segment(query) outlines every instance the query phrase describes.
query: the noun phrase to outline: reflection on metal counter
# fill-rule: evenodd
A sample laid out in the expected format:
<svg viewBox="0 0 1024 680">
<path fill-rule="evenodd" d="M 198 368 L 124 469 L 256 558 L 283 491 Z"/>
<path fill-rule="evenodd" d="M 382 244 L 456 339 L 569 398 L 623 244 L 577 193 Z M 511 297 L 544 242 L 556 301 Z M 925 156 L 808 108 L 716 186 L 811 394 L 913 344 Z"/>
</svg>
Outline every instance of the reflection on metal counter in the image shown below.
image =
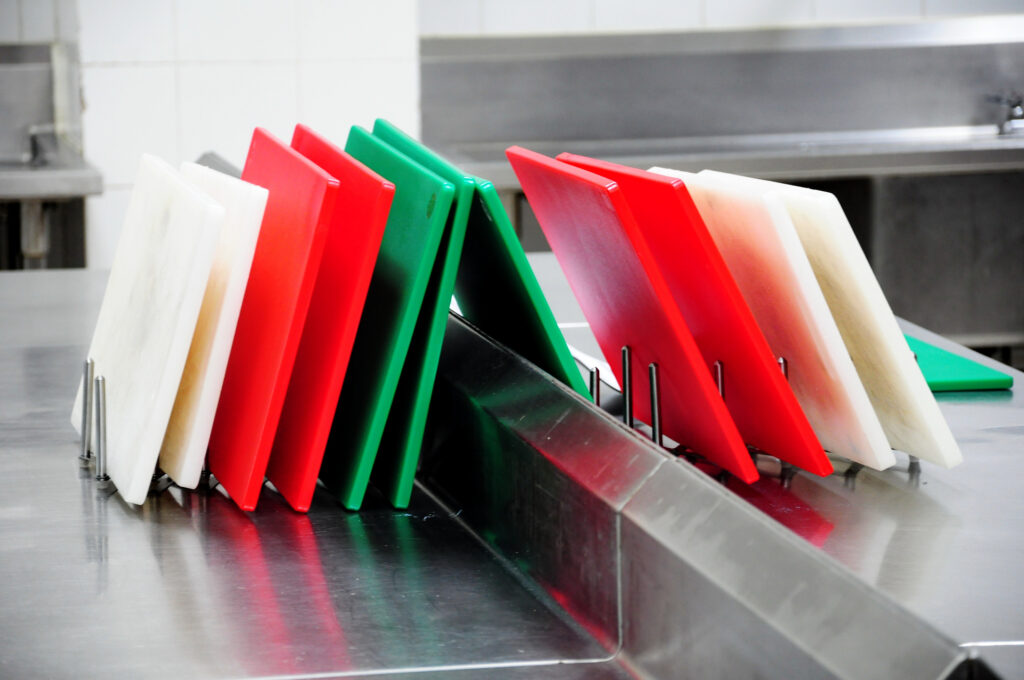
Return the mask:
<svg viewBox="0 0 1024 680">
<path fill-rule="evenodd" d="M 1016 573 L 1024 539 L 1014 524 L 1023 511 L 1013 472 L 1024 434 L 1022 398 L 1013 392 L 942 394 L 939 401 L 969 461 L 954 471 L 928 465 L 883 472 L 852 469 L 824 478 L 781 470 L 770 457 L 757 456 L 763 479 L 748 502 L 453 317 L 441 364 L 428 452 L 409 511 L 393 513 L 375 493 L 360 514 L 345 513 L 321 488 L 307 517 L 294 514 L 276 494 L 267 493 L 259 513 L 246 515 L 221 493 L 200 494 L 168 489 L 136 509 L 99 490 L 90 470 L 79 465 L 79 445 L 66 422 L 67 376 L 77 374 L 102 290 L 102 272 L 0 273 L 0 319 L 22 313 L 25 323 L 0 323 L 0 424 L 0 522 L 5 558 L 0 560 L 0 661 L 11 676 L 68 675 L 79 669 L 136 677 L 345 676 L 507 678 L 738 677 L 1021 677 L 1024 616 Z M 531 260 L 574 344 L 595 354 L 548 257 Z M 964 350 L 909 325 L 904 330 L 948 349 Z M 38 276 L 27 300 L 17 277 Z M 606 384 L 602 406 L 620 404 Z"/>
<path fill-rule="evenodd" d="M 1016 489 L 1024 446 L 1024 396 L 1008 389 L 985 392 L 951 392 L 936 394 L 941 409 L 965 454 L 965 464 L 954 470 L 911 462 L 901 453 L 896 467 L 882 473 L 837 460 L 837 473 L 825 478 L 784 470 L 774 458 L 757 456 L 762 479 L 750 487 L 731 479 L 726 487 L 834 559 L 877 592 L 887 596 L 973 653 L 978 652 L 1005 678 L 1024 678 L 1024 612 L 1021 606 L 1024 593 L 1015 574 L 1024 549 L 1024 535 L 1018 530 L 1015 519 L 1024 515 L 1024 502 Z M 601 354 L 552 254 L 530 254 L 531 261 L 571 345 L 593 355 Z M 1024 375 L 914 325 L 902 321 L 905 333 L 1013 376 L 1016 385 Z"/>
<path fill-rule="evenodd" d="M 742 501 L 710 477 L 653 445 L 648 439 L 536 372 L 528 363 L 492 343 L 462 321 L 451 320 L 436 400 L 439 429 L 422 477 L 490 543 L 512 558 L 626 666 L 644 677 L 677 677 L 680 672 L 705 677 L 956 677 L 982 666 L 945 634 L 863 582 L 826 555 Z"/>
<path fill-rule="evenodd" d="M 455 516 L 418 488 L 407 512 L 393 512 L 382 497 L 371 493 L 361 514 L 347 514 L 320 488 L 307 518 L 294 513 L 277 494 L 267 491 L 258 513 L 246 515 L 218 490 L 206 495 L 170 488 L 134 508 L 97 486 L 91 469 L 79 465 L 80 444 L 66 421 L 69 376 L 77 373 L 104 288 L 105 272 L 0 273 L 0 442 L 0 598 L 5 614 L 0 624 L 0 663 L 10 677 L 67 676 L 82 672 L 128 677 L 231 677 L 318 673 L 344 677 L 393 670 L 393 676 L 472 678 L 484 673 L 493 678 L 628 678 L 588 634 L 564 614 L 554 600 L 532 587 L 470 534 Z M 24 276 L 36 276 L 30 289 L 22 283 Z"/>
</svg>

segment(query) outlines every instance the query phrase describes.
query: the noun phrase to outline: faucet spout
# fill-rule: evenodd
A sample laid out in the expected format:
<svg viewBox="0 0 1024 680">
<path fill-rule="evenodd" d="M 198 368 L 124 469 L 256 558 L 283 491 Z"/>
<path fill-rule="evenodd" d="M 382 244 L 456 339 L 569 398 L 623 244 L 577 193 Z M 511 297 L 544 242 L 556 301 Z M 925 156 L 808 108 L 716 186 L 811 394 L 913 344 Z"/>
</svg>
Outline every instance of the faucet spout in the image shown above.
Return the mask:
<svg viewBox="0 0 1024 680">
<path fill-rule="evenodd" d="M 1005 119 L 999 124 L 1000 134 L 1004 135 L 1013 134 L 1024 132 L 1024 95 L 1017 92 L 1012 92 L 1008 94 L 989 97 L 989 101 L 1003 105 L 1005 108 Z"/>
</svg>

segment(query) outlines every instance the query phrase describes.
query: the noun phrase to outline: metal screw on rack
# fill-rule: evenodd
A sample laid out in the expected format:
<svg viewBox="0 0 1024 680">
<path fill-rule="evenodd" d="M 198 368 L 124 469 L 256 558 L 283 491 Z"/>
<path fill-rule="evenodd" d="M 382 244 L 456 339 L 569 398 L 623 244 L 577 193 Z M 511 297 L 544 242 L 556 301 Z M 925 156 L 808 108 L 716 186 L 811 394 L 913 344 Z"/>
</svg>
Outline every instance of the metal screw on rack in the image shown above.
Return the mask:
<svg viewBox="0 0 1024 680">
<path fill-rule="evenodd" d="M 107 473 L 107 447 L 105 386 L 106 382 L 104 376 L 98 376 L 94 378 L 95 390 L 94 404 L 96 435 L 96 455 L 97 459 L 96 468 L 96 481 L 105 483 L 111 480 Z"/>
<path fill-rule="evenodd" d="M 908 468 L 909 482 L 912 486 L 918 486 L 920 482 L 921 470 L 921 465 L 918 457 L 914 456 L 908 456 L 909 460 Z"/>
<path fill-rule="evenodd" d="M 594 406 L 600 406 L 600 373 L 598 367 L 592 367 L 589 372 L 589 387 L 593 400 Z"/>
<path fill-rule="evenodd" d="M 624 409 L 624 421 L 627 426 L 632 428 L 634 424 L 633 410 L 632 389 L 631 364 L 631 349 L 628 345 L 624 345 L 621 350 L 622 358 L 622 390 Z"/>
<path fill-rule="evenodd" d="M 780 461 L 780 480 L 782 487 L 786 489 L 790 488 L 791 484 L 797 473 L 797 468 L 790 463 L 784 461 Z"/>
<path fill-rule="evenodd" d="M 724 363 L 720 360 L 716 360 L 713 366 L 714 372 L 714 376 L 719 393 L 724 401 Z"/>
<path fill-rule="evenodd" d="M 204 460 L 204 464 L 196 490 L 202 493 L 208 493 L 214 490 L 219 484 L 216 479 L 211 473 L 208 460 Z"/>
<path fill-rule="evenodd" d="M 663 446 L 663 441 L 661 419 L 659 378 L 658 367 L 656 363 L 653 362 L 648 365 L 649 375 L 651 416 L 652 440 L 659 446 Z"/>
<path fill-rule="evenodd" d="M 94 362 L 90 357 L 84 361 L 83 370 L 82 396 L 81 437 L 81 450 L 79 459 L 83 464 L 88 463 L 91 459 L 90 449 L 91 445 L 91 433 L 93 401 L 93 384 Z"/>
<path fill-rule="evenodd" d="M 864 467 L 861 463 L 852 462 L 843 475 L 844 479 L 844 487 L 852 490 L 856 488 L 856 480 L 859 473 Z"/>
<path fill-rule="evenodd" d="M 148 495 L 155 496 L 160 494 L 171 486 L 173 483 L 169 476 L 160 469 L 158 467 L 154 472 L 151 478 L 150 486 L 148 490 Z"/>
</svg>

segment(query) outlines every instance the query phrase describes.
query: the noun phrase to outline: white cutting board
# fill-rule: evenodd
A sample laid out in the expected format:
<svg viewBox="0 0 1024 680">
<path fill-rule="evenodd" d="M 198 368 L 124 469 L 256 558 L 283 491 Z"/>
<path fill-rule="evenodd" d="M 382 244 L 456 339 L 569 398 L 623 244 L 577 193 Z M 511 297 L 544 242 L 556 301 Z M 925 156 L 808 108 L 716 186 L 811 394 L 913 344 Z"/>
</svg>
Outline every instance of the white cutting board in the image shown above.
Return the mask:
<svg viewBox="0 0 1024 680">
<path fill-rule="evenodd" d="M 196 488 L 201 474 L 242 301 L 247 283 L 268 194 L 266 189 L 187 161 L 181 165 L 181 174 L 186 181 L 218 202 L 226 211 L 191 345 L 159 456 L 159 467 L 183 488 Z"/>
<path fill-rule="evenodd" d="M 789 384 L 824 449 L 876 469 L 883 469 L 895 463 L 895 458 L 846 348 L 782 199 L 748 184 L 744 178 L 721 174 L 705 176 L 653 167 L 651 171 L 683 179 L 715 242 L 773 352 L 788 361 Z"/>
<path fill-rule="evenodd" d="M 129 503 L 141 504 L 146 498 L 194 332 L 225 211 L 215 201 L 184 181 L 174 168 L 156 157 L 143 155 L 89 351 L 95 362 L 95 375 L 106 377 L 106 412 L 108 471 L 121 496 Z M 72 424 L 79 428 L 83 394 L 80 385 L 71 416 Z"/>
<path fill-rule="evenodd" d="M 763 191 L 775 192 L 784 203 L 851 357 L 892 448 L 949 468 L 963 461 L 961 452 L 918 366 L 838 200 L 832 194 L 789 185 L 743 178 Z M 701 176 L 720 177 L 723 173 L 703 171 Z"/>
</svg>

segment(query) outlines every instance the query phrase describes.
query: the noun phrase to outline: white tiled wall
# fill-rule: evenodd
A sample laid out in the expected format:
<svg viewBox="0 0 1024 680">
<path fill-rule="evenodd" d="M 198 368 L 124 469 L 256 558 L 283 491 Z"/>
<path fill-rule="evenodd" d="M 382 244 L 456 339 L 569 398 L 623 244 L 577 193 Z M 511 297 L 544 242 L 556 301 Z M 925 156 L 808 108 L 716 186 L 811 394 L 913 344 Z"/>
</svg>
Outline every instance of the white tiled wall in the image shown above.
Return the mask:
<svg viewBox="0 0 1024 680">
<path fill-rule="evenodd" d="M 73 0 L 0 0 L 0 43 L 41 42 L 49 42 L 59 37 L 73 40 L 73 36 L 77 35 L 77 19 Z"/>
<path fill-rule="evenodd" d="M 422 35 L 468 35 L 535 34 L 646 31 L 664 31 L 825 24 L 903 20 L 970 14 L 1024 13 L 1024 0 L 628 0 L 420 0 L 420 31 Z"/>
<path fill-rule="evenodd" d="M 702 25 L 704 14 L 704 6 L 700 0 L 679 0 L 675 2 L 664 2 L 660 0 L 633 0 L 627 3 L 620 0 L 593 0 L 594 14 L 594 29 L 601 32 L 612 31 L 643 31 L 662 30 L 667 25 L 672 26 L 679 30 L 687 30 L 696 28 Z"/>
<path fill-rule="evenodd" d="M 561 0 L 554 2 L 547 0 L 516 0 L 512 2 L 484 2 L 482 6 L 482 32 L 489 33 L 567 33 L 586 30 L 592 25 L 593 13 L 591 0 Z"/>
<path fill-rule="evenodd" d="M 239 167 L 243 165 L 252 128 L 258 124 L 287 141 L 296 122 L 306 122 L 342 146 L 351 124 L 371 125 L 375 117 L 385 117 L 416 136 L 419 130 L 418 0 L 78 0 L 83 78 L 85 154 L 104 174 L 106 193 L 87 201 L 87 262 L 90 267 L 109 268 L 140 154 L 151 151 L 176 164 L 212 149 Z M 26 5 L 40 3 L 59 8 L 70 0 L 0 0 L 0 24 L 8 11 L 24 24 Z"/>
<path fill-rule="evenodd" d="M 0 0 L 0 42 L 17 42 L 20 37 L 20 10 L 18 0 Z"/>
</svg>

